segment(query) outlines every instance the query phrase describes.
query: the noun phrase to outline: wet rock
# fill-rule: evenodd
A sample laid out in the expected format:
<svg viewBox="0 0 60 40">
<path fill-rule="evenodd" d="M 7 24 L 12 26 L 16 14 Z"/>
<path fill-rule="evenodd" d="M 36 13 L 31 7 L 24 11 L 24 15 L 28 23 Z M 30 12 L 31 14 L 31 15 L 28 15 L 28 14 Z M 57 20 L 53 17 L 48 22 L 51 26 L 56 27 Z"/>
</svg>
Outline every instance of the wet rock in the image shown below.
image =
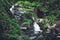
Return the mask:
<svg viewBox="0 0 60 40">
<path fill-rule="evenodd" d="M 10 9 L 10 10 L 16 19 L 19 19 L 19 23 L 22 27 L 21 28 L 25 35 L 26 35 L 32 40 L 36 39 L 39 35 L 40 37 L 40 33 L 41 31 L 39 25 L 35 22 L 34 21 L 33 17 L 32 19 L 32 14 L 31 13 L 29 14 L 25 14 L 23 10 L 22 11 L 22 7 L 20 7 L 12 6 Z M 28 19 L 32 21 L 32 23 L 28 25 L 29 24 L 24 23 L 25 21 L 23 20 Z M 19 40 L 22 40 L 22 36 L 19 36 Z M 37 34 L 34 33 L 35 31 L 36 33 Z M 21 5 L 20 4 L 20 6 L 21 6 Z M 35 30 L 34 31 L 34 29 L 35 29 Z"/>
<path fill-rule="evenodd" d="M 10 9 L 10 10 L 15 18 L 18 19 L 20 19 L 20 16 L 23 16 L 21 15 L 25 13 L 22 11 L 21 12 L 22 8 L 17 8 L 17 7 L 13 5 Z M 21 10 L 19 10 L 19 9 L 20 9 Z"/>
<path fill-rule="evenodd" d="M 31 38 L 30 36 L 30 40 L 32 40 L 36 38 L 36 36 L 32 36 Z"/>
<path fill-rule="evenodd" d="M 23 40 L 22 36 L 19 36 L 18 40 Z"/>
<path fill-rule="evenodd" d="M 27 27 L 19 27 L 22 29 L 27 29 Z"/>
</svg>

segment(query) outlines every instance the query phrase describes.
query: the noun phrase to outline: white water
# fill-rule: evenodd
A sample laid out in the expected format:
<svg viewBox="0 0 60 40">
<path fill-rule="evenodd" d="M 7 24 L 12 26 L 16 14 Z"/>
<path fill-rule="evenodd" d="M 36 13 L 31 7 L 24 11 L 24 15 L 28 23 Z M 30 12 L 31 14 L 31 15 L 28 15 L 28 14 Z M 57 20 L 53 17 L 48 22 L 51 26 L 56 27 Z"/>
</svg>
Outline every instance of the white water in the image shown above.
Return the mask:
<svg viewBox="0 0 60 40">
<path fill-rule="evenodd" d="M 40 31 L 40 27 L 35 21 L 33 25 L 34 27 L 34 33 L 41 32 L 43 31 L 41 29 Z"/>
<path fill-rule="evenodd" d="M 12 5 L 12 7 L 10 9 L 11 12 L 14 13 L 13 9 L 14 7 L 14 5 Z"/>
<path fill-rule="evenodd" d="M 34 32 L 37 33 L 38 31 L 42 32 L 42 30 L 40 30 L 40 26 L 35 22 L 33 24 L 34 28 Z M 11 8 L 10 9 L 10 11 L 13 13 L 11 14 L 15 14 L 14 9 L 14 5 L 13 4 Z M 24 12 L 19 11 L 20 13 L 20 14 Z M 32 18 L 34 20 L 35 20 L 33 16 Z M 44 19 L 39 20 L 42 21 Z M 15 16 L 18 17 L 20 16 Z M 18 15 L 18 12 L 17 13 Z"/>
</svg>

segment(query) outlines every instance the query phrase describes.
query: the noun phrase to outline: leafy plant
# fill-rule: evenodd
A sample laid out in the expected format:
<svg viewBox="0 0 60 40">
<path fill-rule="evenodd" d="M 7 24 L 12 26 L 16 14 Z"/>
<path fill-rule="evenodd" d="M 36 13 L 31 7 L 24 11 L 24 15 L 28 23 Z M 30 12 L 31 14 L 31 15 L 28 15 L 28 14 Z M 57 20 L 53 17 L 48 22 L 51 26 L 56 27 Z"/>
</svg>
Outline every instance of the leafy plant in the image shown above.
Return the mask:
<svg viewBox="0 0 60 40">
<path fill-rule="evenodd" d="M 48 21 L 49 19 L 49 24 L 52 25 L 56 23 L 56 16 L 52 15 L 51 16 L 47 16 Z"/>
<path fill-rule="evenodd" d="M 25 19 L 24 22 L 25 24 L 29 25 L 33 22 L 29 19 Z"/>
</svg>

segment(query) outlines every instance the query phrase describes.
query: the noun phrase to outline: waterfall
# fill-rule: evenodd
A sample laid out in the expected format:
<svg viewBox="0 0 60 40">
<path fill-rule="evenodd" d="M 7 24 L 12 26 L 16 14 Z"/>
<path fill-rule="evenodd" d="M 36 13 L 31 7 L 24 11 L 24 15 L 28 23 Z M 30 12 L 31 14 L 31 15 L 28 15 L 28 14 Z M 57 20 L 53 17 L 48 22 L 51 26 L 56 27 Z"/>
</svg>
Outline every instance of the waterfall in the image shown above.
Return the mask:
<svg viewBox="0 0 60 40">
<path fill-rule="evenodd" d="M 33 23 L 34 29 L 34 33 L 42 32 L 42 30 L 41 30 L 39 25 L 35 22 Z"/>
<path fill-rule="evenodd" d="M 20 18 L 22 15 L 23 14 L 25 13 L 22 11 L 22 8 L 18 8 L 13 5 L 12 6 L 10 9 L 10 10 L 14 16 L 16 18 Z M 41 32 L 43 31 L 39 29 L 41 28 L 40 27 L 35 20 L 33 16 L 32 19 L 34 20 L 33 24 L 34 30 L 33 28 L 34 32 L 34 33 Z"/>
<path fill-rule="evenodd" d="M 14 5 L 12 5 L 12 7 L 10 9 L 11 12 L 14 13 L 13 9 L 14 7 Z"/>
<path fill-rule="evenodd" d="M 11 12 L 16 19 L 20 19 L 20 17 L 25 13 L 22 11 L 22 7 L 21 9 L 19 5 L 19 9 L 18 6 L 11 5 L 13 6 L 10 8 L 10 10 Z"/>
</svg>

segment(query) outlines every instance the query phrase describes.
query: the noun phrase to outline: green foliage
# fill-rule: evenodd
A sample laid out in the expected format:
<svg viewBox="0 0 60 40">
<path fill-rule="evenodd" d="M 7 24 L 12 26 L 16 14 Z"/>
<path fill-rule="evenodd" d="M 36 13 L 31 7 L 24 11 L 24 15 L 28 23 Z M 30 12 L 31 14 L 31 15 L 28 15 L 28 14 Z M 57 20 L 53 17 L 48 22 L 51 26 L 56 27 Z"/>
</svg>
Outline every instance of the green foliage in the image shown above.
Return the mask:
<svg viewBox="0 0 60 40">
<path fill-rule="evenodd" d="M 46 20 L 46 18 L 50 21 L 48 22 L 50 25 L 54 25 L 52 24 L 56 23 L 56 19 L 60 19 L 60 5 L 59 7 L 60 3 L 60 0 L 47 0 L 49 1 L 41 0 L 35 0 L 35 2 L 29 2 L 29 0 L 24 1 L 26 0 L 20 1 L 16 0 L 18 1 L 14 0 L 3 0 L 5 1 L 1 0 L 0 1 L 0 12 L 1 10 L 0 17 L 0 24 L 3 25 L 4 29 L 3 27 L 4 32 L 6 29 L 7 31 L 11 23 L 12 27 L 13 25 L 13 29 L 10 30 L 12 30 L 12 34 L 10 34 L 8 35 L 8 33 L 4 33 L 6 36 L 7 34 L 9 38 L 10 37 L 17 39 L 18 39 L 18 37 L 21 33 L 21 37 L 23 35 L 24 37 L 24 34 L 21 30 L 20 27 L 22 27 L 18 24 L 18 20 L 17 19 L 13 19 L 9 16 L 7 11 L 6 10 L 6 6 L 8 5 L 12 6 L 10 5 L 16 4 L 20 5 L 21 4 L 24 6 L 23 11 L 27 11 L 24 13 L 29 14 L 30 14 L 30 11 L 32 15 L 31 9 L 32 10 L 33 10 L 33 14 L 34 12 L 33 16 L 37 18 L 37 15 L 35 14 L 36 10 L 35 12 L 34 9 L 37 9 L 35 8 L 39 6 L 40 11 L 42 11 L 44 13 L 48 12 L 49 15 L 45 17 Z M 24 22 L 29 25 L 33 22 L 29 19 L 25 19 Z M 47 27 L 45 19 L 42 23 L 42 24 L 45 30 Z M 29 40 L 28 37 L 26 37 L 22 38 L 25 40 Z M 31 0 L 31 1 L 32 1 L 33 0 Z M 27 7 L 27 8 L 26 9 L 26 7 Z M 5 22 L 7 23 L 4 23 Z"/>
<path fill-rule="evenodd" d="M 18 24 L 18 20 L 17 19 L 13 19 L 11 17 L 9 17 L 8 12 L 6 11 L 6 6 L 9 4 L 7 3 L 8 1 L 7 2 L 6 1 L 2 1 L 2 5 L 0 5 L 1 6 L 1 13 L 0 13 L 0 18 L 1 20 L 0 20 L 0 23 L 4 28 L 3 28 L 4 33 L 1 34 L 5 34 L 3 36 L 5 35 L 5 37 L 8 36 L 7 39 L 10 37 L 10 38 L 15 38 L 16 40 L 18 40 L 18 37 L 21 35 L 21 36 L 24 35 L 20 28 L 21 26 Z M 8 28 L 9 28 L 10 24 L 13 25 L 11 27 L 13 26 L 13 29 L 11 29 L 9 30 Z M 9 31 L 11 30 L 11 32 L 10 32 L 11 34 L 7 33 L 7 32 L 5 32 L 7 30 Z M 4 21 L 6 21 L 6 23 L 3 24 Z M 6 2 L 6 4 L 4 4 Z M 9 35 L 8 34 L 9 34 Z"/>
<path fill-rule="evenodd" d="M 31 3 L 27 1 L 26 2 L 25 0 L 24 5 L 29 6 L 31 5 Z"/>
<path fill-rule="evenodd" d="M 55 0 L 48 0 L 48 2 L 53 3 L 55 3 L 53 2 L 57 0 Z"/>
<path fill-rule="evenodd" d="M 44 31 L 45 30 L 48 28 L 47 23 L 50 25 L 52 25 L 56 23 L 56 17 L 53 15 L 49 16 L 46 16 L 42 22 L 41 23 Z"/>
<path fill-rule="evenodd" d="M 25 24 L 29 25 L 33 22 L 29 19 L 25 19 L 24 22 Z"/>
<path fill-rule="evenodd" d="M 48 6 L 43 6 L 40 10 L 43 12 L 48 12 Z"/>
<path fill-rule="evenodd" d="M 49 27 L 46 25 L 47 23 L 45 19 L 41 22 L 42 28 L 42 29 L 46 31 L 46 29 Z"/>
<path fill-rule="evenodd" d="M 49 16 L 46 18 L 49 20 L 49 24 L 52 25 L 56 23 L 56 17 L 53 15 Z"/>
<path fill-rule="evenodd" d="M 21 5 L 19 4 L 23 4 L 23 1 L 19 1 L 14 4 L 16 4 Z"/>
<path fill-rule="evenodd" d="M 19 35 L 17 34 L 12 34 L 8 37 L 13 38 L 17 38 L 17 40 Z"/>
<path fill-rule="evenodd" d="M 2 16 L 1 15 L 2 19 L 0 20 L 2 26 L 3 25 L 4 26 L 4 29 L 3 29 L 5 31 L 10 29 L 8 29 L 10 25 L 9 24 L 11 24 L 14 27 L 14 29 L 11 29 L 12 30 L 12 33 L 19 35 L 20 34 L 20 27 L 19 24 L 17 24 L 18 23 L 17 20 L 14 20 L 14 21 L 12 19 L 9 18 L 9 16 L 7 16 L 7 14 L 4 15 Z M 11 36 L 12 38 L 15 37 L 17 39 L 18 36 L 15 37 L 15 35 L 12 34 L 8 36 L 9 37 Z M 6 21 L 7 23 L 2 24 L 1 20 L 5 21 L 5 20 L 8 20 Z M 4 12 L 3 14 L 6 13 Z M 18 33 L 19 32 L 19 34 Z M 7 16 L 7 17 L 6 16 Z M 4 20 L 5 19 L 5 20 Z M 11 32 L 10 33 L 11 33 Z M 7 33 L 8 34 L 8 33 Z"/>
<path fill-rule="evenodd" d="M 14 3 L 19 5 L 22 4 L 24 5 L 27 6 L 35 7 L 39 5 L 39 2 L 32 2 L 32 3 L 28 1 L 17 1 L 19 2 Z"/>
<path fill-rule="evenodd" d="M 30 40 L 29 37 L 26 36 L 22 38 L 25 40 Z M 23 36 L 24 36 L 24 35 L 23 34 Z"/>
</svg>

